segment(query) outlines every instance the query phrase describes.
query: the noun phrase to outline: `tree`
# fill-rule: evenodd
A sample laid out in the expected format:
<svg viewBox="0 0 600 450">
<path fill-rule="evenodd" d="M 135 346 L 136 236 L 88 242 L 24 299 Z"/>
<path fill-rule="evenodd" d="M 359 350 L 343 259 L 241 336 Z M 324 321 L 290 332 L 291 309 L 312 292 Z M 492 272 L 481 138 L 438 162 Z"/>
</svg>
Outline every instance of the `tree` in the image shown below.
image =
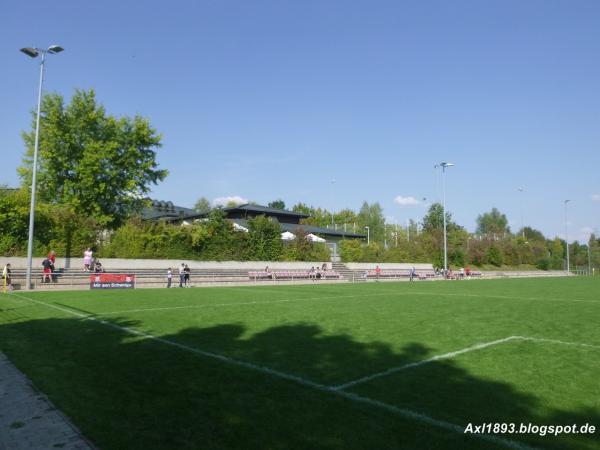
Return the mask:
<svg viewBox="0 0 600 450">
<path fill-rule="evenodd" d="M 357 262 L 361 260 L 362 251 L 361 248 L 361 241 L 354 239 L 349 240 L 342 240 L 340 243 L 340 256 L 344 262 Z"/>
<path fill-rule="evenodd" d="M 40 200 L 55 204 L 70 205 L 75 212 L 94 218 L 100 223 L 110 226 L 118 224 L 132 212 L 144 206 L 144 199 L 150 190 L 149 186 L 163 180 L 167 174 L 167 170 L 159 170 L 156 160 L 156 151 L 161 145 L 161 137 L 145 118 L 139 116 L 118 118 L 107 114 L 104 107 L 97 103 L 94 91 L 76 90 L 69 105 L 65 105 L 63 97 L 57 94 L 49 94 L 43 97 L 39 157 L 38 183 Z M 24 186 L 29 186 L 31 182 L 35 132 L 35 113 L 31 131 L 22 133 L 26 149 L 23 166 L 18 169 Z"/>
<path fill-rule="evenodd" d="M 508 224 L 508 220 L 505 214 L 503 214 L 496 208 L 492 208 L 491 211 L 477 217 L 477 226 L 476 233 L 491 236 L 498 236 L 500 237 L 507 233 L 511 233 Z"/>
<path fill-rule="evenodd" d="M 276 209 L 285 210 L 286 206 L 284 201 L 280 199 L 278 199 L 268 203 L 268 207 Z"/>
<path fill-rule="evenodd" d="M 282 254 L 283 247 L 281 239 L 281 228 L 278 222 L 270 219 L 263 215 L 248 220 L 249 231 L 248 236 L 249 243 L 250 259 L 262 261 L 272 261 L 279 260 Z"/>
<path fill-rule="evenodd" d="M 493 245 L 488 248 L 487 254 L 487 258 L 489 263 L 498 267 L 500 267 L 503 263 L 503 256 L 501 251 L 497 246 Z"/>
<path fill-rule="evenodd" d="M 564 268 L 563 264 L 566 252 L 566 246 L 563 240 L 557 237 L 552 241 L 550 252 L 551 253 L 550 260 L 550 267 L 555 270 L 560 270 Z"/>
<path fill-rule="evenodd" d="M 194 210 L 199 213 L 204 214 L 208 214 L 211 210 L 211 206 L 209 200 L 204 197 L 200 197 L 196 202 L 194 206 Z"/>
<path fill-rule="evenodd" d="M 444 210 L 442 205 L 439 203 L 433 203 L 429 208 L 427 213 L 423 219 L 423 227 L 424 231 L 432 232 L 433 231 L 443 231 Z M 446 212 L 446 222 L 448 229 L 454 226 L 451 215 L 447 210 Z"/>
<path fill-rule="evenodd" d="M 541 231 L 534 229 L 530 227 L 526 227 L 523 229 L 525 237 L 527 241 L 538 241 L 545 242 L 546 239 Z"/>
<path fill-rule="evenodd" d="M 366 233 L 365 227 L 369 226 L 369 233 L 370 241 L 375 242 L 379 242 L 383 244 L 385 235 L 385 219 L 383 214 L 383 210 L 379 203 L 374 203 L 370 205 L 369 203 L 365 201 L 356 217 L 359 233 Z"/>
</svg>

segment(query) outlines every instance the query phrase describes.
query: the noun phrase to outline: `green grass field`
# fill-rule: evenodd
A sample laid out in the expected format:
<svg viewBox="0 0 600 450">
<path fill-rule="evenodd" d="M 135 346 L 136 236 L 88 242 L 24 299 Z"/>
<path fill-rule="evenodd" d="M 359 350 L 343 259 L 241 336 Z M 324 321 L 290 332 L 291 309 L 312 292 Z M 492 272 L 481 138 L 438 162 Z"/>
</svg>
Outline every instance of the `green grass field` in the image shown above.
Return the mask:
<svg viewBox="0 0 600 450">
<path fill-rule="evenodd" d="M 600 280 L 591 278 L 560 278 L 439 282 L 343 284 L 212 288 L 20 293 L 0 296 L 0 349 L 101 449 L 238 449 L 547 448 L 600 449 Z M 468 424 L 505 423 L 544 425 L 594 424 L 597 433 L 582 435 L 496 434 L 491 438 L 461 432 Z"/>
</svg>

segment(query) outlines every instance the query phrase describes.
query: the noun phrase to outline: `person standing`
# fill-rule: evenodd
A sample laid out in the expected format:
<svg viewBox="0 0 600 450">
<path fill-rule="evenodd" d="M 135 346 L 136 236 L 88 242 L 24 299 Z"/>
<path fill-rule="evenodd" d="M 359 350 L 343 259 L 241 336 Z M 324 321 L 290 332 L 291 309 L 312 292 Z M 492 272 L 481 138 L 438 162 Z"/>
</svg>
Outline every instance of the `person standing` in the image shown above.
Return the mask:
<svg viewBox="0 0 600 450">
<path fill-rule="evenodd" d="M 186 264 L 184 268 L 184 281 L 185 287 L 190 287 L 190 271 L 191 273 L 189 266 Z"/>
<path fill-rule="evenodd" d="M 8 263 L 4 266 L 2 274 L 4 290 L 6 293 L 6 290 L 12 291 L 11 272 L 11 265 L 12 264 Z"/>
<path fill-rule="evenodd" d="M 48 259 L 50 260 L 51 264 L 51 278 L 52 282 L 55 282 L 56 280 L 54 273 L 55 272 L 56 252 L 54 251 L 50 251 L 48 255 Z"/>
<path fill-rule="evenodd" d="M 167 288 L 171 288 L 172 278 L 172 269 L 169 267 L 167 271 Z"/>
<path fill-rule="evenodd" d="M 410 282 L 413 282 L 414 277 L 415 273 L 415 268 L 413 267 L 412 266 L 409 270 Z"/>
<path fill-rule="evenodd" d="M 83 260 L 84 266 L 84 271 L 86 272 L 90 272 L 91 268 L 93 252 L 91 248 L 87 248 L 87 249 L 84 253 L 84 262 Z"/>
<path fill-rule="evenodd" d="M 375 269 L 376 281 L 378 282 L 380 278 L 381 270 L 381 268 L 377 265 Z"/>
<path fill-rule="evenodd" d="M 179 286 L 180 288 L 183 287 L 184 279 L 184 271 L 185 265 L 183 262 L 179 268 Z"/>
<path fill-rule="evenodd" d="M 48 282 L 48 283 L 52 282 L 52 264 L 51 259 L 48 258 L 44 259 L 42 263 L 43 269 L 43 275 L 42 282 L 44 283 Z"/>
</svg>

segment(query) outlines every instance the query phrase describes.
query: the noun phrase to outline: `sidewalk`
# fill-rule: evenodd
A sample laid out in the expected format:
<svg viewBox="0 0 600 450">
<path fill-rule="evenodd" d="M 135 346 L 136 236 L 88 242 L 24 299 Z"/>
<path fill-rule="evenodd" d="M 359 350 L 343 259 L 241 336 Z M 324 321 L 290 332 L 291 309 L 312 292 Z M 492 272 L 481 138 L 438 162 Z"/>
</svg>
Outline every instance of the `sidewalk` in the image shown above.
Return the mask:
<svg viewBox="0 0 600 450">
<path fill-rule="evenodd" d="M 52 449 L 75 450 L 91 450 L 95 448 L 83 438 L 78 430 L 65 415 L 58 411 L 44 395 L 35 389 L 31 382 L 0 351 L 0 450 L 37 450 Z"/>
</svg>

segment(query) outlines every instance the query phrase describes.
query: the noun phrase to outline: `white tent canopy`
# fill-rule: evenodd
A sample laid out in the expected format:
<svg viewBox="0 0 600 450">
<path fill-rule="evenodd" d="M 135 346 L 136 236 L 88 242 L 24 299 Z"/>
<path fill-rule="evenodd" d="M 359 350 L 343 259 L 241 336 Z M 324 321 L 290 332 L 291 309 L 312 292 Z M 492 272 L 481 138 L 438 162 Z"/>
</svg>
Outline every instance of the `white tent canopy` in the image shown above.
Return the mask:
<svg viewBox="0 0 600 450">
<path fill-rule="evenodd" d="M 294 234 L 288 231 L 281 233 L 281 239 L 284 240 L 293 240 L 297 237 Z"/>
<path fill-rule="evenodd" d="M 326 240 L 311 233 L 309 234 L 307 234 L 306 239 L 307 239 L 313 242 L 326 242 Z"/>
<path fill-rule="evenodd" d="M 248 228 L 246 228 L 240 225 L 235 222 L 233 222 L 233 228 L 237 231 L 249 232 Z"/>
</svg>

